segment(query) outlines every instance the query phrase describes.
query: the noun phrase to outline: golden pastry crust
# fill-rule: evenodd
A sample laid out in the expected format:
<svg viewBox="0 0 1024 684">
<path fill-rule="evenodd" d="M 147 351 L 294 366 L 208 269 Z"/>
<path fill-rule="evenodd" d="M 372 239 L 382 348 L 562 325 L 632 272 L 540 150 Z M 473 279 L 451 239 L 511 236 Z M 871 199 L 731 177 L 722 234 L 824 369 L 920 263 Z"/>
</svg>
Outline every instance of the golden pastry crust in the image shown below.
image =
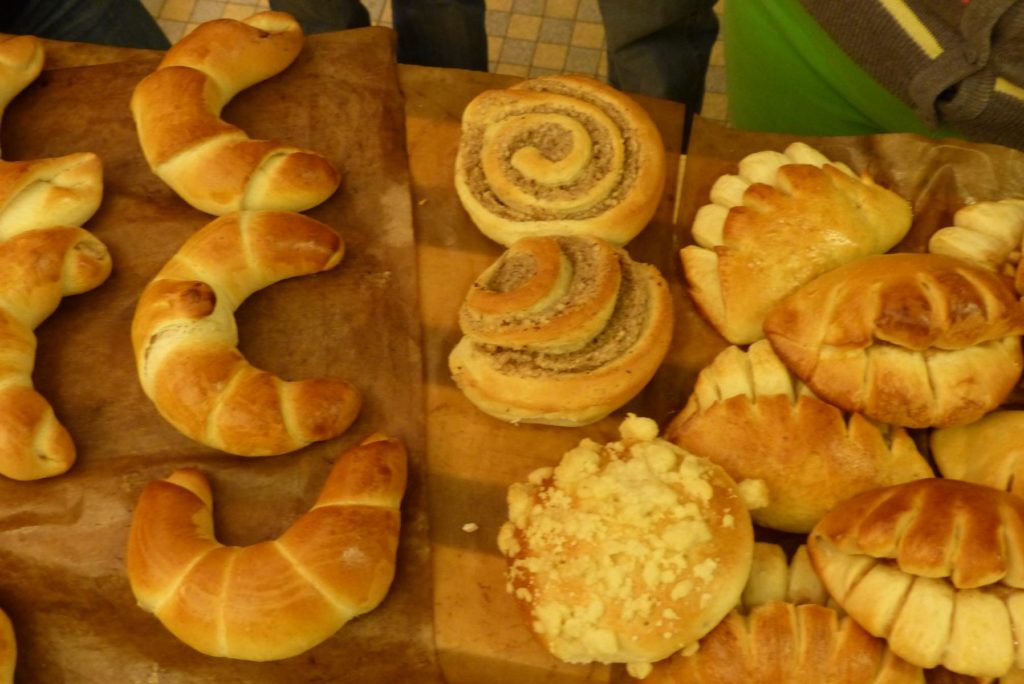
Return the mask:
<svg viewBox="0 0 1024 684">
<path fill-rule="evenodd" d="M 667 284 L 654 266 L 633 261 L 626 252 L 589 235 L 532 238 L 509 249 L 472 287 L 461 317 L 464 336 L 449 355 L 449 366 L 456 385 L 479 409 L 501 420 L 569 426 L 582 425 L 598 421 L 636 396 L 654 375 L 665 356 L 672 336 L 673 310 Z M 482 314 L 478 300 L 487 299 L 496 313 Z M 541 280 L 553 286 L 541 294 L 533 291 Z"/>
<path fill-rule="evenodd" d="M 931 432 L 929 437 L 931 453 L 939 470 L 944 477 L 976 483 L 1009 492 L 1024 497 L 1024 411 L 1014 410 L 996 410 L 969 424 L 938 429 Z"/>
<path fill-rule="evenodd" d="M 623 246 L 650 222 L 661 198 L 665 181 L 665 150 L 657 127 L 643 108 L 626 95 L 597 80 L 577 75 L 558 75 L 527 80 L 508 89 L 484 91 L 468 104 L 462 116 L 462 135 L 456 161 L 455 186 L 461 202 L 474 223 L 487 237 L 507 246 L 524 237 L 543 235 L 592 235 Z"/>
<path fill-rule="evenodd" d="M 765 527 L 792 532 L 807 532 L 837 503 L 859 491 L 934 475 L 905 428 L 879 425 L 858 414 L 846 414 L 820 399 L 788 371 L 765 340 L 759 340 L 744 351 L 737 347 L 727 347 L 698 376 L 692 396 L 666 429 L 665 438 L 722 466 L 735 480 L 760 479 L 767 484 L 770 500 L 767 506 L 750 511 L 756 523 Z"/>
<path fill-rule="evenodd" d="M 17 647 L 16 638 L 12 623 L 4 611 L 0 608 L 0 684 L 13 684 L 17 657 Z"/>
<path fill-rule="evenodd" d="M 1024 664 L 1024 647 L 1015 636 L 1024 626 L 1024 500 L 1004 492 L 956 480 L 932 478 L 857 494 L 831 511 L 810 534 L 808 544 L 811 559 L 829 593 L 847 613 L 872 634 L 887 639 L 892 652 L 925 669 L 941 665 L 952 671 L 974 676 L 998 677 Z"/>
<path fill-rule="evenodd" d="M 282 279 L 326 271 L 336 266 L 345 254 L 342 237 L 327 225 L 295 212 L 251 212 L 221 216 L 194 233 L 143 290 L 133 317 L 131 335 L 140 384 L 164 418 L 185 435 L 205 445 L 237 455 L 262 456 L 284 453 L 342 434 L 356 418 L 361 406 L 361 394 L 349 382 L 331 377 L 288 381 L 252 366 L 239 351 L 234 312 L 249 295 Z"/>
<path fill-rule="evenodd" d="M 750 571 L 753 537 L 751 521 L 734 482 L 718 467 L 657 438 L 657 426 L 653 420 L 629 416 L 620 428 L 622 440 L 603 445 L 587 440 L 565 454 L 557 467 L 538 470 L 509 489 L 509 520 L 500 531 L 498 545 L 509 562 L 508 589 L 520 601 L 537 636 L 554 655 L 568 662 L 602 662 L 649 663 L 663 658 L 707 634 L 738 601 Z"/>
<path fill-rule="evenodd" d="M 277 142 L 250 139 L 245 132 L 221 119 L 221 110 L 239 92 L 286 69 L 301 51 L 305 37 L 298 22 L 286 12 L 260 12 L 242 21 L 225 18 L 203 23 L 170 49 L 156 69 L 136 86 L 130 102 L 141 148 L 152 171 L 194 208 L 218 216 L 241 210 L 305 211 L 323 202 L 334 193 L 340 182 L 339 172 L 322 154 Z"/>
<path fill-rule="evenodd" d="M 738 174 L 721 177 L 711 189 L 711 204 L 699 209 L 692 228 L 695 243 L 680 250 L 689 292 L 706 319 L 731 343 L 743 346 L 763 337 L 762 324 L 769 310 L 790 292 L 824 272 L 867 255 L 886 252 L 899 242 L 911 226 L 912 211 L 907 201 L 864 176 L 858 178 L 845 165 L 831 161 L 805 143 L 793 143 L 783 153 L 767 151 L 752 154 L 740 161 Z"/>
<path fill-rule="evenodd" d="M 1021 261 L 1021 254 L 1024 243 L 1024 199 L 1004 199 L 995 201 L 985 201 L 965 206 L 956 212 L 953 219 L 953 225 L 939 229 L 929 239 L 928 249 L 931 253 L 947 255 L 969 261 L 1011 279 L 1017 292 L 1024 296 L 1024 272 Z"/>
<path fill-rule="evenodd" d="M 1024 331 L 1024 309 L 1012 290 L 997 275 L 961 260 L 940 255 L 903 253 L 872 256 L 828 272 L 794 292 L 775 308 L 765 320 L 764 331 L 778 355 L 819 397 L 847 411 L 858 412 L 880 422 L 909 427 L 940 427 L 971 422 L 999 405 L 1016 384 L 1022 370 L 1020 334 Z"/>
<path fill-rule="evenodd" d="M 226 547 L 216 540 L 212 513 L 213 497 L 207 480 L 197 469 L 180 469 L 165 479 L 149 483 L 142 492 L 133 515 L 126 556 L 126 569 L 133 593 L 142 608 L 154 614 L 172 634 L 200 652 L 214 656 L 257 661 L 279 660 L 305 652 L 331 636 L 352 618 L 374 609 L 384 598 L 393 579 L 400 524 L 400 506 L 407 480 L 406 450 L 402 442 L 375 434 L 341 455 L 335 463 L 315 504 L 277 539 L 244 547 Z"/>
</svg>

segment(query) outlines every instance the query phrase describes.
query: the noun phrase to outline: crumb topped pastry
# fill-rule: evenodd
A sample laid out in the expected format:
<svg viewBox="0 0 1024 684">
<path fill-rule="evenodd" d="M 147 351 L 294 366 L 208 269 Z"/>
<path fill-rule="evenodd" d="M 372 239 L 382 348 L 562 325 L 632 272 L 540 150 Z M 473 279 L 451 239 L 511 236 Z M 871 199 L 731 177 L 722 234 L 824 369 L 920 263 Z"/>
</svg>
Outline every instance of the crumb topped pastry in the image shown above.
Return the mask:
<svg viewBox="0 0 1024 684">
<path fill-rule="evenodd" d="M 738 602 L 751 568 L 753 533 L 750 518 L 736 484 L 722 469 L 657 437 L 658 427 L 653 420 L 630 415 L 620 426 L 621 440 L 602 445 L 586 439 L 564 455 L 557 466 L 534 471 L 525 482 L 512 485 L 508 493 L 509 519 L 499 533 L 498 546 L 509 562 L 508 587 L 528 613 L 534 632 L 555 656 L 572 664 L 592 662 L 640 664 L 653 662 L 691 644 L 712 629 Z"/>
</svg>

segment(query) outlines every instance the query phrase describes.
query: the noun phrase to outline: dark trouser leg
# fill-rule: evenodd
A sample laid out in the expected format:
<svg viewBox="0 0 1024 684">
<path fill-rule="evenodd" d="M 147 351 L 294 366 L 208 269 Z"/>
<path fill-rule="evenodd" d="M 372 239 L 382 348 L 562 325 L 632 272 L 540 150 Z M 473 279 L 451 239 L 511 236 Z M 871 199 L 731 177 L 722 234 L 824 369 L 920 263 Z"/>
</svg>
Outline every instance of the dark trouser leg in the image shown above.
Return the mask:
<svg viewBox="0 0 1024 684">
<path fill-rule="evenodd" d="M 271 10 L 289 12 L 298 20 L 305 33 L 309 34 L 370 26 L 369 13 L 359 0 L 270 0 Z"/>
<path fill-rule="evenodd" d="M 7 10 L 3 13 L 10 17 L 0 29 L 7 33 L 30 34 L 51 39 L 93 43 L 123 47 L 155 49 L 162 50 L 170 47 L 169 41 L 152 16 L 138 0 L 35 0 L 21 3 L 21 7 L 13 11 Z"/>
<path fill-rule="evenodd" d="M 394 26 L 398 34 L 398 59 L 401 63 L 488 71 L 487 41 L 485 27 L 485 5 L 483 0 L 392 0 Z"/>
</svg>

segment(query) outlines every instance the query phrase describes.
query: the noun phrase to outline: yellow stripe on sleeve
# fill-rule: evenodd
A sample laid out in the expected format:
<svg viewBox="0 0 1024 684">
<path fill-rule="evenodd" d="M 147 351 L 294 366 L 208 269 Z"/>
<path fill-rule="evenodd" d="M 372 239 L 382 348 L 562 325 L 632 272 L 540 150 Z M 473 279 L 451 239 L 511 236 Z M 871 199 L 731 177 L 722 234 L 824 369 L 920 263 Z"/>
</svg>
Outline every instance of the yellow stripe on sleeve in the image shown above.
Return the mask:
<svg viewBox="0 0 1024 684">
<path fill-rule="evenodd" d="M 943 48 L 933 34 L 906 4 L 903 0 L 879 0 L 880 4 L 888 11 L 893 18 L 908 35 L 925 53 L 929 58 L 934 60 L 943 53 Z"/>
</svg>

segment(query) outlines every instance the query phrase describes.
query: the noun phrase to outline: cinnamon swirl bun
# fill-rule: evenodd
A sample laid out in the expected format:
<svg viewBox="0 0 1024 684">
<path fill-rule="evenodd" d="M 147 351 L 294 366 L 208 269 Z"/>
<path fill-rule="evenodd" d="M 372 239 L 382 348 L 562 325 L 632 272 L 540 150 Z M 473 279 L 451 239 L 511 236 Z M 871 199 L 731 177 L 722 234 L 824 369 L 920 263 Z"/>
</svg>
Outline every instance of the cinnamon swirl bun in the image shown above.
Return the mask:
<svg viewBox="0 0 1024 684">
<path fill-rule="evenodd" d="M 462 116 L 462 136 L 456 162 L 455 183 L 459 198 L 475 224 L 490 238 L 508 247 L 520 237 L 555 234 L 594 235 L 623 246 L 646 226 L 657 208 L 665 182 L 665 149 L 656 125 L 638 104 L 616 89 L 586 77 L 569 75 L 532 79 L 507 89 L 484 91 L 467 106 Z"/>
<path fill-rule="evenodd" d="M 449 364 L 455 383 L 474 404 L 490 415 L 506 421 L 572 426 L 589 424 L 603 418 L 638 394 L 652 377 L 667 352 L 672 333 L 672 306 L 667 284 L 654 266 L 633 261 L 625 251 L 597 238 L 577 235 L 523 239 L 512 246 L 475 281 L 461 310 L 460 321 L 464 336 L 450 354 Z"/>
</svg>

